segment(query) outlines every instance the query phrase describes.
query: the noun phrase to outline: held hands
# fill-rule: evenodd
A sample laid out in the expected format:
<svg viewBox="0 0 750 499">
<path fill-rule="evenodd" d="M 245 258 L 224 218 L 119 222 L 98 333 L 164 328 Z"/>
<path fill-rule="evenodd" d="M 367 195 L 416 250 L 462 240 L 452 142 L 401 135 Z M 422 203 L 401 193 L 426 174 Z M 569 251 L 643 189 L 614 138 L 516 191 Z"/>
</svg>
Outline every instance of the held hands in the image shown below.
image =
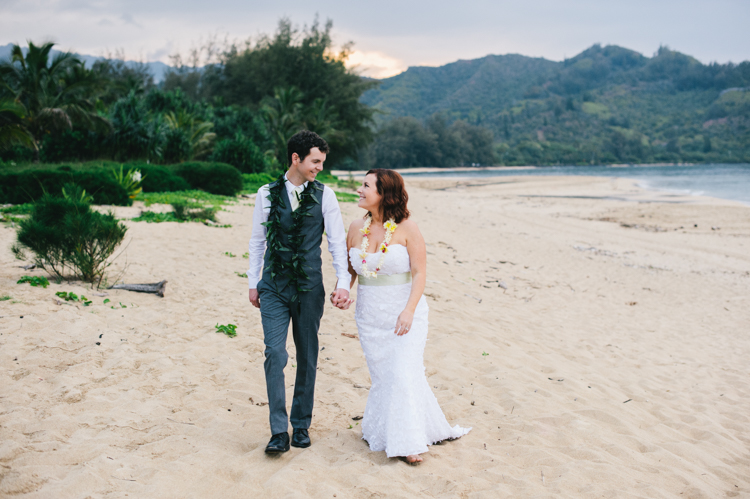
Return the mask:
<svg viewBox="0 0 750 499">
<path fill-rule="evenodd" d="M 397 322 L 394 333 L 399 336 L 401 336 L 409 332 L 411 328 L 413 320 L 414 313 L 405 309 L 399 316 Z"/>
<path fill-rule="evenodd" d="M 349 298 L 349 293 L 346 289 L 339 288 L 330 294 L 331 303 L 342 310 L 347 310 L 354 300 Z M 257 289 L 249 289 L 249 300 L 251 304 L 257 308 L 260 308 L 260 298 Z"/>
<path fill-rule="evenodd" d="M 343 288 L 338 288 L 330 294 L 330 299 L 332 304 L 338 308 L 342 310 L 347 310 L 351 304 L 354 300 L 349 298 L 349 291 Z"/>
</svg>

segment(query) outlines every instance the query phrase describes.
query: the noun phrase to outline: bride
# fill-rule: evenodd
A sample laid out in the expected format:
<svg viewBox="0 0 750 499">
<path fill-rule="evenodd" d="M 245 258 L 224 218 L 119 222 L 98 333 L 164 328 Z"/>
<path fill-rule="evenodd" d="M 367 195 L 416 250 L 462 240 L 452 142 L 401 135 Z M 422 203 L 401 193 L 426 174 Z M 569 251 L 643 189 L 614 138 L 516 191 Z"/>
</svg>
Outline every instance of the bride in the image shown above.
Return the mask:
<svg viewBox="0 0 750 499">
<path fill-rule="evenodd" d="M 349 229 L 347 241 L 352 287 L 356 279 L 359 285 L 355 317 L 372 382 L 362 423 L 363 438 L 373 451 L 385 451 L 388 457 L 404 457 L 413 465 L 422 461 L 420 454 L 428 451 L 427 446 L 448 439 L 455 439 L 467 433 L 472 428 L 450 427 L 426 379 L 423 358 L 428 329 L 428 306 L 423 295 L 426 281 L 426 252 L 424 240 L 415 222 L 409 219 L 408 198 L 402 177 L 393 170 L 375 169 L 368 172 L 361 187 L 357 191 L 360 197 L 358 206 L 368 211 L 366 217 L 353 221 Z M 348 309 L 351 299 L 333 305 Z"/>
</svg>

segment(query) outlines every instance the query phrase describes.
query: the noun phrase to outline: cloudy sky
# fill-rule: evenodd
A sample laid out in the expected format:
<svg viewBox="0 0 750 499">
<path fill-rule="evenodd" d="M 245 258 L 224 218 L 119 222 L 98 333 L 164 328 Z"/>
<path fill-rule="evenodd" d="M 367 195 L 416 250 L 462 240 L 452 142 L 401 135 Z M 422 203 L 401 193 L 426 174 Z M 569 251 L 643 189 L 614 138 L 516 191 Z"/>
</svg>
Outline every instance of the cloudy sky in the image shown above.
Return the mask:
<svg viewBox="0 0 750 499">
<path fill-rule="evenodd" d="M 573 56 L 595 43 L 620 45 L 651 56 L 661 44 L 694 56 L 703 62 L 750 61 L 750 0 L 542 0 L 441 2 L 421 0 L 381 0 L 377 2 L 334 0 L 304 1 L 210 0 L 0 0 L 0 44 L 53 40 L 63 49 L 91 55 L 104 55 L 121 49 L 128 59 L 169 62 L 169 54 L 187 54 L 190 48 L 211 37 L 241 41 L 274 31 L 280 17 L 286 16 L 299 25 L 310 24 L 317 14 L 321 20 L 332 19 L 334 24 L 334 41 L 339 45 L 353 40 L 355 52 L 351 59 L 362 74 L 377 77 L 391 76 L 415 65 L 437 66 L 461 59 L 471 59 L 490 54 L 516 53 L 558 60 Z"/>
</svg>

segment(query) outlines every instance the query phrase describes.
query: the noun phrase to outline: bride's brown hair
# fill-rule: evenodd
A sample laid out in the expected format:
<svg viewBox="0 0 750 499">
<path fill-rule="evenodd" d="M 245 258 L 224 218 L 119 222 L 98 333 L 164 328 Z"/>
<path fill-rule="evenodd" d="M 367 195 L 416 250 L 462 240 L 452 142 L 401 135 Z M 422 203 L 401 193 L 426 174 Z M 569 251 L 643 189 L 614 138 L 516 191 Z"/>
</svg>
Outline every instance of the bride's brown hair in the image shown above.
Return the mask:
<svg viewBox="0 0 750 499">
<path fill-rule="evenodd" d="M 380 207 L 380 214 L 385 222 L 392 217 L 396 223 L 400 223 L 405 219 L 409 218 L 410 214 L 409 210 L 407 209 L 408 197 L 402 176 L 393 170 L 377 168 L 369 170 L 366 175 L 373 174 L 377 176 L 376 186 L 378 194 L 382 196 Z M 369 211 L 367 215 L 372 215 Z"/>
</svg>

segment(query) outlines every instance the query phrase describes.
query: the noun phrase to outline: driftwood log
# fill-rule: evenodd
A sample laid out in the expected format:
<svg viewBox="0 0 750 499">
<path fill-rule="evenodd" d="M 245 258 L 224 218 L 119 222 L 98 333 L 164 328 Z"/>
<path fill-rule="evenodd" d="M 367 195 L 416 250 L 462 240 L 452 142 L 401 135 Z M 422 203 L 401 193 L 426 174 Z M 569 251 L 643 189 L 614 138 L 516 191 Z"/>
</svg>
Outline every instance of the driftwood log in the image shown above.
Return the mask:
<svg viewBox="0 0 750 499">
<path fill-rule="evenodd" d="M 110 287 L 107 289 L 122 289 L 130 291 L 149 293 L 154 293 L 163 298 L 167 282 L 167 280 L 164 280 L 158 283 L 144 284 L 117 284 Z"/>
</svg>

